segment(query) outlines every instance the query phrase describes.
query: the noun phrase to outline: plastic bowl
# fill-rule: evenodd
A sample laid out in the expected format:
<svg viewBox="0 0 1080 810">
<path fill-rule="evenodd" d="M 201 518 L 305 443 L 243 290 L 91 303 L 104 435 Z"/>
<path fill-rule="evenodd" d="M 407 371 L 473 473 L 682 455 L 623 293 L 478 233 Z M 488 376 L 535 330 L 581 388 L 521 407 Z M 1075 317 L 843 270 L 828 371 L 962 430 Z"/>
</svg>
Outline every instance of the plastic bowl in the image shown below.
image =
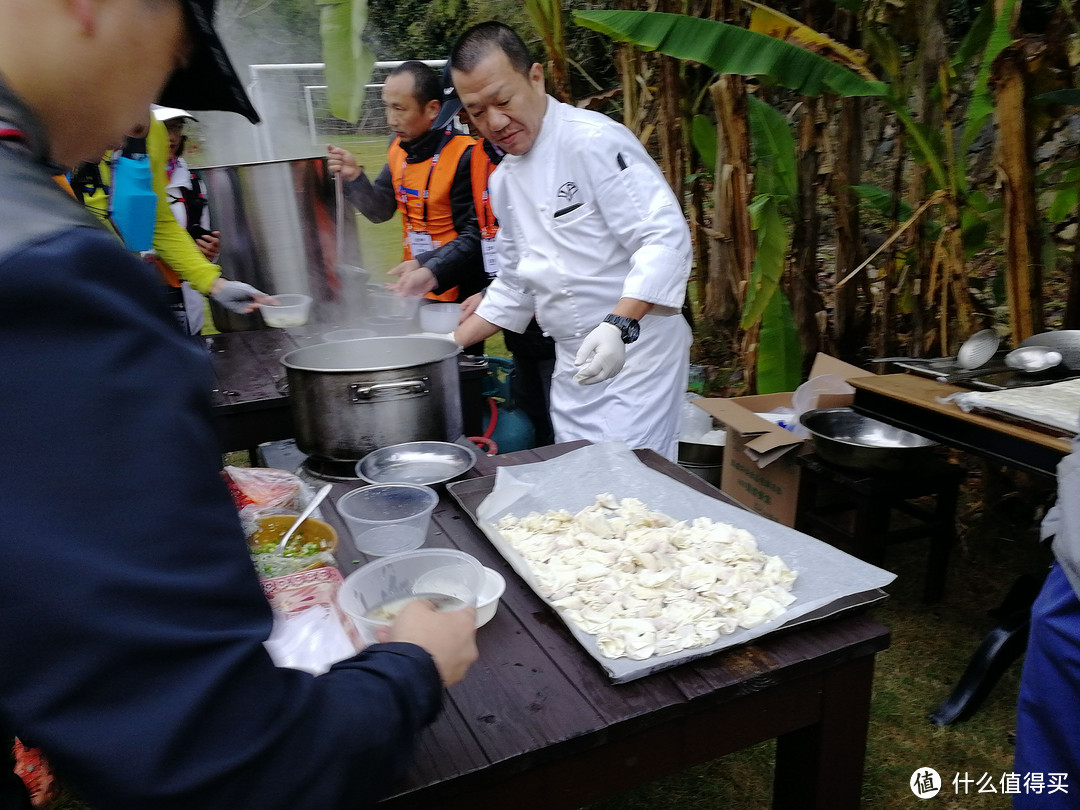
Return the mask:
<svg viewBox="0 0 1080 810">
<path fill-rule="evenodd" d="M 499 601 L 505 590 L 505 579 L 497 572 L 484 566 L 484 579 L 477 596 L 476 611 L 476 628 L 481 627 L 493 618 L 497 610 Z"/>
<path fill-rule="evenodd" d="M 354 328 L 346 328 L 332 331 L 323 334 L 323 339 L 330 342 L 337 342 L 376 337 L 377 333 L 374 329 Z"/>
<path fill-rule="evenodd" d="M 370 299 L 373 316 L 409 319 L 415 316 L 419 307 L 421 300 L 420 296 L 401 296 L 389 291 L 371 292 Z"/>
<path fill-rule="evenodd" d="M 429 598 L 440 609 L 447 610 L 476 605 L 485 577 L 484 567 L 473 557 L 463 552 L 451 549 L 423 549 L 398 554 L 369 563 L 345 577 L 338 594 L 338 601 L 341 608 L 353 621 L 365 641 L 372 644 L 376 639 L 376 628 L 389 625 L 400 608 L 412 599 Z"/>
<path fill-rule="evenodd" d="M 367 486 L 350 491 L 337 501 L 338 511 L 349 529 L 358 551 L 375 556 L 384 556 L 417 549 L 425 542 L 432 513 L 438 502 L 438 493 L 426 486 L 402 483 Z"/>
<path fill-rule="evenodd" d="M 289 540 L 286 549 L 286 555 L 279 557 L 268 549 L 272 546 L 275 550 L 280 540 L 296 520 L 297 514 L 262 515 L 255 520 L 256 529 L 246 538 L 260 577 L 280 576 L 321 567 L 327 564 L 326 552 L 333 554 L 337 547 L 338 536 L 334 528 L 324 521 L 310 517 L 305 520 Z M 290 556 L 304 549 L 305 544 L 314 544 L 315 548 L 310 548 L 310 555 Z"/>
<path fill-rule="evenodd" d="M 262 304 L 258 306 L 266 325 L 271 327 L 282 328 L 301 326 L 307 322 L 312 302 L 311 296 L 297 294 L 277 294 L 272 296 L 278 301 L 278 305 Z"/>
<path fill-rule="evenodd" d="M 426 304 L 419 309 L 419 321 L 422 331 L 437 333 L 445 333 L 455 330 L 459 323 L 461 315 L 460 305 L 456 303 L 440 303 L 436 302 Z"/>
</svg>

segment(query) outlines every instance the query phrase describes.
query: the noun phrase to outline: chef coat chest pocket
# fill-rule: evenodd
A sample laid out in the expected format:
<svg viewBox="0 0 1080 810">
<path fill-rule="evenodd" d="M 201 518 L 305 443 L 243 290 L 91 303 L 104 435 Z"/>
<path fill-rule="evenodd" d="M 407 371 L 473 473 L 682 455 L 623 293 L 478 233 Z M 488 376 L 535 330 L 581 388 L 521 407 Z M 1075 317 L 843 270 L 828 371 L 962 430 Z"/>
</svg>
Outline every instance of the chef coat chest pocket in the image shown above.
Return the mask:
<svg viewBox="0 0 1080 810">
<path fill-rule="evenodd" d="M 552 219 L 551 233 L 558 247 L 560 263 L 568 270 L 578 274 L 591 275 L 600 269 L 601 262 L 597 261 L 596 249 L 598 240 L 604 235 L 605 229 L 602 216 L 592 202 L 587 202 L 572 210 Z"/>
</svg>

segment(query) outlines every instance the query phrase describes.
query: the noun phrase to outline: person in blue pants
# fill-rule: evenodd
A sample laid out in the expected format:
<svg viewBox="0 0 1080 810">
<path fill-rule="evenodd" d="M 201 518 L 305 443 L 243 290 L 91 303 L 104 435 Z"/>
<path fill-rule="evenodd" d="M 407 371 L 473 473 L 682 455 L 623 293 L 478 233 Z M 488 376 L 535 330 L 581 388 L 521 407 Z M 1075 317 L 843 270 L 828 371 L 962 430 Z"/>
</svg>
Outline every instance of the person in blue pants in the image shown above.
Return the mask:
<svg viewBox="0 0 1080 810">
<path fill-rule="evenodd" d="M 1014 794 L 1014 809 L 1065 810 L 1080 807 L 1080 598 L 1080 440 L 1074 438 L 1072 451 L 1058 466 L 1058 499 L 1041 526 L 1044 539 L 1051 539 L 1055 562 L 1031 610 L 1030 633 L 1019 694 L 1014 771 L 1019 781 Z"/>
</svg>

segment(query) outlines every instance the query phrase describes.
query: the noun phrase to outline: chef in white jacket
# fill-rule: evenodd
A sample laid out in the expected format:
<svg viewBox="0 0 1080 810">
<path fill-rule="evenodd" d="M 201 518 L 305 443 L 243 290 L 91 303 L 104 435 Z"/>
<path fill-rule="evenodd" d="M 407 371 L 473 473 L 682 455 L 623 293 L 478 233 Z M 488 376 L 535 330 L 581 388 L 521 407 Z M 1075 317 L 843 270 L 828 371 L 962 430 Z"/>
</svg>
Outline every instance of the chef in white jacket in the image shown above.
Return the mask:
<svg viewBox="0 0 1080 810">
<path fill-rule="evenodd" d="M 455 45 L 450 58 L 454 85 L 471 122 L 479 132 L 507 154 L 489 180 L 490 203 L 500 225 L 493 252 L 498 273 L 476 311 L 453 334 L 459 345 L 469 345 L 502 329 L 522 332 L 535 312 L 539 325 L 556 341 L 556 363 L 551 385 L 551 414 L 556 440 L 620 440 L 634 448 L 651 448 L 672 460 L 676 459 L 678 416 L 687 385 L 690 330 L 681 313 L 691 262 L 690 234 L 679 203 L 656 165 L 630 130 L 602 115 L 563 104 L 545 94 L 543 71 L 514 31 L 501 23 L 486 21 L 466 31 Z"/>
</svg>

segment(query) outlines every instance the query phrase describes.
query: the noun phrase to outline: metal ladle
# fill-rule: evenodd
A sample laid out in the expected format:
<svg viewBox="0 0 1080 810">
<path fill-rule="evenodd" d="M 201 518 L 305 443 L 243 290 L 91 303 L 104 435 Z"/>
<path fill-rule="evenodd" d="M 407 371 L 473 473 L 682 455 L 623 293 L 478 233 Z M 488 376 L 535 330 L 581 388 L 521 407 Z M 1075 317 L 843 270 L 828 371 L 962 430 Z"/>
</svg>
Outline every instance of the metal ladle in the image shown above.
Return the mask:
<svg viewBox="0 0 1080 810">
<path fill-rule="evenodd" d="M 319 490 L 308 505 L 299 515 L 295 521 L 286 532 L 279 543 L 275 551 L 276 556 L 282 556 L 289 540 L 297 529 L 314 511 L 329 493 L 332 488 L 332 484 L 326 484 Z"/>
<path fill-rule="evenodd" d="M 977 368 L 987 363 L 995 354 L 1000 342 L 1000 336 L 992 329 L 984 329 L 970 336 L 960 347 L 957 353 L 957 363 L 961 368 L 969 370 Z"/>
</svg>

